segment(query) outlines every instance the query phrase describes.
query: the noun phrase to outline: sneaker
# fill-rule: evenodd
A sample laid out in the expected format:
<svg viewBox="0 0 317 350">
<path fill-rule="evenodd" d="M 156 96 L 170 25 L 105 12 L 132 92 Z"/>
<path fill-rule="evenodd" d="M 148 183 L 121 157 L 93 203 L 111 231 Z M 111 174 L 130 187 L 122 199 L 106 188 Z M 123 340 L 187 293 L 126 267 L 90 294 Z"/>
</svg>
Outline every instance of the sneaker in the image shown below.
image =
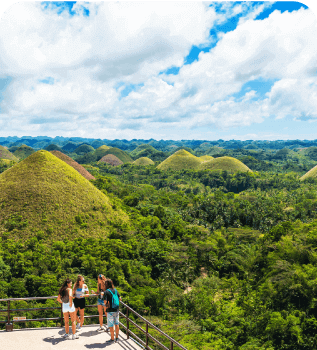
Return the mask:
<svg viewBox="0 0 317 350">
<path fill-rule="evenodd" d="M 62 338 L 66 338 L 70 335 L 66 333 L 62 335 Z"/>
<path fill-rule="evenodd" d="M 100 332 L 104 331 L 104 328 L 100 327 L 95 331 Z"/>
<path fill-rule="evenodd" d="M 110 331 L 109 330 L 109 328 L 104 326 L 100 327 L 106 332 Z"/>
<path fill-rule="evenodd" d="M 81 327 L 77 327 L 77 332 L 75 333 L 80 332 L 82 331 L 82 328 Z"/>
<path fill-rule="evenodd" d="M 76 327 L 78 331 L 81 327 L 80 328 L 80 323 L 77 323 L 77 326 Z"/>
<path fill-rule="evenodd" d="M 119 338 L 117 338 L 116 337 L 115 342 L 118 342 L 119 340 Z"/>
<path fill-rule="evenodd" d="M 110 344 L 115 342 L 115 340 L 110 339 L 106 341 L 106 344 Z"/>
<path fill-rule="evenodd" d="M 73 334 L 72 336 L 72 340 L 78 339 L 80 337 L 76 334 Z"/>
<path fill-rule="evenodd" d="M 68 334 L 67 337 L 64 338 L 67 340 L 72 340 L 73 339 L 71 334 Z"/>
</svg>

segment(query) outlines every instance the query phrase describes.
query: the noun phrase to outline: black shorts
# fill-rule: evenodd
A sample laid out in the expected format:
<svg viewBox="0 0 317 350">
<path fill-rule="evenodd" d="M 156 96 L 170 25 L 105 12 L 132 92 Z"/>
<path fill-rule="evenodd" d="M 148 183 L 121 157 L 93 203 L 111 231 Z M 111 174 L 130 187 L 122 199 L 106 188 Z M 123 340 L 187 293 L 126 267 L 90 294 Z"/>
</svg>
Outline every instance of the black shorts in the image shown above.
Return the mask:
<svg viewBox="0 0 317 350">
<path fill-rule="evenodd" d="M 77 310 L 77 308 L 84 309 L 85 307 L 85 298 L 74 298 L 74 305 Z"/>
</svg>

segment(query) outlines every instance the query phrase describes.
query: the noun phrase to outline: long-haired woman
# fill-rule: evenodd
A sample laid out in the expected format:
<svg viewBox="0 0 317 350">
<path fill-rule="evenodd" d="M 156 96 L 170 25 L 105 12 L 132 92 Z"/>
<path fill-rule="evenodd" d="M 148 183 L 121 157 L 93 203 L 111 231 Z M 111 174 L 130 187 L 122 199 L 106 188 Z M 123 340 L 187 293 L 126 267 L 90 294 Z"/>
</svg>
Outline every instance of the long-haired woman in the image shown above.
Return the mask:
<svg viewBox="0 0 317 350">
<path fill-rule="evenodd" d="M 73 291 L 74 299 L 74 305 L 76 310 L 75 312 L 77 324 L 77 331 L 81 331 L 81 327 L 83 326 L 84 320 L 85 299 L 85 297 L 89 296 L 89 291 L 87 286 L 84 282 L 84 277 L 80 275 L 78 275 L 77 279 L 74 285 Z M 80 320 L 78 317 L 78 310 L 79 312 Z"/>
<path fill-rule="evenodd" d="M 99 273 L 97 282 L 98 284 L 97 290 L 98 298 L 97 303 L 99 316 L 99 320 L 100 328 L 97 329 L 98 332 L 107 331 L 109 330 L 104 326 L 103 325 L 103 314 L 104 312 L 107 317 L 106 308 L 106 306 L 104 300 L 104 296 L 106 288 L 105 283 L 106 279 L 104 275 L 100 274 Z M 94 293 L 93 289 L 92 292 L 93 293 Z"/>
<path fill-rule="evenodd" d="M 76 323 L 75 308 L 73 302 L 73 298 L 71 286 L 72 286 L 72 282 L 68 277 L 63 283 L 59 291 L 58 298 L 57 296 L 57 301 L 62 304 L 62 310 L 64 318 L 65 328 L 65 335 L 62 336 L 66 338 L 67 339 L 77 339 L 79 338 L 77 334 L 76 333 Z M 69 333 L 69 317 L 71 318 L 72 326 L 72 337 Z"/>
</svg>

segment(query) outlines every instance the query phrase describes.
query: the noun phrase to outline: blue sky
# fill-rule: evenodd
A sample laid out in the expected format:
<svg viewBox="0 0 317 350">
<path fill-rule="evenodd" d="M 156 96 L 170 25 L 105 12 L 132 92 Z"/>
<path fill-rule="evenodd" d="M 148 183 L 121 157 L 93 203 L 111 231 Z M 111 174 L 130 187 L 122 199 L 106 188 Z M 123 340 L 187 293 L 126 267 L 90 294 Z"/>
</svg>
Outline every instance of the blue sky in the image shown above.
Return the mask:
<svg viewBox="0 0 317 350">
<path fill-rule="evenodd" d="M 272 139 L 315 138 L 314 133 L 317 105 L 310 96 L 317 96 L 316 29 L 316 18 L 307 6 L 298 2 L 258 2 L 215 2 L 208 6 L 204 3 L 148 3 L 144 5 L 137 3 L 114 3 L 60 2 L 22 3 L 13 5 L 0 22 L 0 136 L 45 134 L 49 136 L 83 136 L 100 138 L 209 139 Z"/>
</svg>

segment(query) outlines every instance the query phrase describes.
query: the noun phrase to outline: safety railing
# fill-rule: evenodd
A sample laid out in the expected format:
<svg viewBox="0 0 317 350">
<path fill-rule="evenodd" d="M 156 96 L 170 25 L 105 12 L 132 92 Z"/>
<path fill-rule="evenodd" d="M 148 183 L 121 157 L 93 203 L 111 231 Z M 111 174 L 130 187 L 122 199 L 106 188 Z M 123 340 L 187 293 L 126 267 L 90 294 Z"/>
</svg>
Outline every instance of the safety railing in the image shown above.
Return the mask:
<svg viewBox="0 0 317 350">
<path fill-rule="evenodd" d="M 131 338 L 136 341 L 147 350 L 153 350 L 149 345 L 150 340 L 156 344 L 161 348 L 165 350 L 172 350 L 176 347 L 183 350 L 187 350 L 187 349 L 150 322 L 126 304 L 124 302 L 120 302 L 121 307 L 126 308 L 125 313 L 119 311 L 120 316 L 126 320 L 126 325 L 120 322 L 120 326 L 125 330 L 127 339 Z M 63 327 L 63 318 L 62 307 L 46 307 L 24 308 L 15 309 L 11 307 L 11 302 L 18 301 L 29 301 L 42 300 L 57 299 L 57 296 L 53 296 L 49 297 L 38 297 L 16 298 L 0 299 L 0 302 L 7 302 L 7 309 L 0 309 L 0 313 L 7 313 L 7 320 L 3 321 L 0 320 L 0 324 L 6 324 L 6 331 L 13 331 L 13 327 L 14 323 L 41 321 L 59 321 Z M 42 318 L 33 318 L 29 319 L 20 317 L 12 320 L 11 314 L 16 312 L 39 311 L 45 311 L 47 310 L 60 310 L 60 317 Z M 169 348 L 160 341 L 150 334 L 149 329 L 152 329 L 159 333 L 163 339 L 165 339 L 169 344 Z M 142 327 L 129 317 L 130 313 L 145 323 L 145 330 Z M 142 339 L 130 329 L 131 324 L 145 337 L 145 341 Z M 99 317 L 99 313 L 98 315 L 85 315 L 84 318 L 92 318 Z M 96 305 L 87 305 L 84 307 L 89 308 L 96 307 Z M 89 297 L 96 297 L 94 294 Z"/>
</svg>

